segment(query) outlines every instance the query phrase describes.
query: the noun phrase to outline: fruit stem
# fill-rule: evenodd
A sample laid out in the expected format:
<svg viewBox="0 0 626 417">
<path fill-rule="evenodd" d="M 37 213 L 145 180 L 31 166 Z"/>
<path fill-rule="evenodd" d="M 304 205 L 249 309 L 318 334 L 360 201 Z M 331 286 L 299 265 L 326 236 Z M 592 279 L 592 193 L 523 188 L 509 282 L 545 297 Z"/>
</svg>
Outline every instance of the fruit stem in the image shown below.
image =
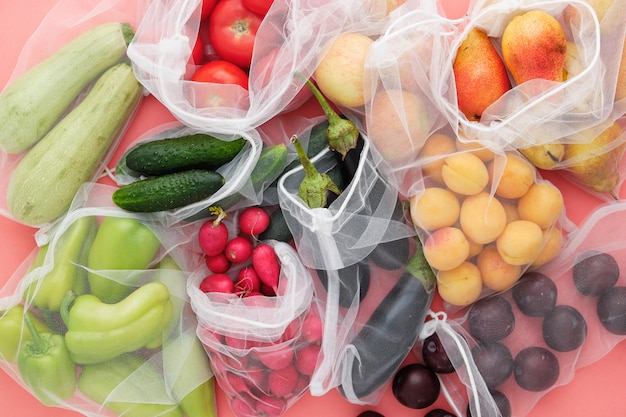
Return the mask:
<svg viewBox="0 0 626 417">
<path fill-rule="evenodd" d="M 227 213 L 219 206 L 212 206 L 208 208 L 211 215 L 216 215 L 217 217 L 213 222 L 213 227 L 217 227 L 227 215 Z"/>
<path fill-rule="evenodd" d="M 334 111 L 324 96 L 321 92 L 310 79 L 304 77 L 304 75 L 299 72 L 295 75 L 302 79 L 318 101 L 328 120 L 329 124 L 326 132 L 326 136 L 331 149 L 341 154 L 343 160 L 348 151 L 356 147 L 359 132 L 355 124 L 350 120 L 340 117 L 336 111 Z"/>
</svg>

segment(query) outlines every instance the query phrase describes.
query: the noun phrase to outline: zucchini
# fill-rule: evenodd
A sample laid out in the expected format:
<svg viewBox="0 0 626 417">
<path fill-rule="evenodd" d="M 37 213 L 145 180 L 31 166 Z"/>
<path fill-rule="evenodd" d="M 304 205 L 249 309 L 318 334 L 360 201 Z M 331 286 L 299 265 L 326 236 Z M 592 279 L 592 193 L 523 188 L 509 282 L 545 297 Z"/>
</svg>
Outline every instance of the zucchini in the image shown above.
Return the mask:
<svg viewBox="0 0 626 417">
<path fill-rule="evenodd" d="M 198 133 L 179 137 L 170 137 L 141 143 L 129 151 L 125 160 L 127 168 L 146 176 L 161 175 L 191 169 L 199 169 L 214 170 L 231 161 L 245 147 L 246 139 L 238 138 L 231 141 L 222 140 L 205 133 Z"/>
<path fill-rule="evenodd" d="M 95 83 L 83 101 L 64 117 L 34 146 L 22 158 L 12 174 L 7 191 L 7 203 L 9 211 L 18 220 L 30 225 L 38 225 L 54 220 L 65 212 L 70 206 L 75 194 L 82 184 L 90 180 L 96 173 L 106 153 L 127 124 L 141 99 L 143 90 L 141 85 L 134 76 L 132 68 L 128 63 L 120 63 L 107 70 Z"/>
<path fill-rule="evenodd" d="M 112 22 L 99 25 L 78 36 L 41 62 L 23 74 L 8 86 L 0 95 L 0 147 L 8 153 L 20 153 L 31 147 L 43 137 L 67 110 L 72 103 L 84 89 L 105 71 L 117 63 L 126 55 L 127 46 L 135 34 L 129 23 Z"/>
<path fill-rule="evenodd" d="M 351 371 L 351 386 L 348 391 L 358 398 L 363 399 L 376 391 L 390 380 L 411 351 L 418 338 L 435 291 L 436 281 L 435 275 L 424 257 L 419 240 L 416 238 L 417 250 L 406 266 L 405 270 L 399 279 L 373 312 L 367 321 L 350 343 L 356 351 Z M 347 396 L 343 383 L 339 388 L 342 395 Z"/>
<path fill-rule="evenodd" d="M 218 173 L 208 170 L 187 170 L 140 180 L 120 187 L 112 195 L 113 202 L 122 209 L 135 212 L 155 212 L 169 210 L 185 206 L 210 197 L 224 185 L 225 179 Z"/>
</svg>

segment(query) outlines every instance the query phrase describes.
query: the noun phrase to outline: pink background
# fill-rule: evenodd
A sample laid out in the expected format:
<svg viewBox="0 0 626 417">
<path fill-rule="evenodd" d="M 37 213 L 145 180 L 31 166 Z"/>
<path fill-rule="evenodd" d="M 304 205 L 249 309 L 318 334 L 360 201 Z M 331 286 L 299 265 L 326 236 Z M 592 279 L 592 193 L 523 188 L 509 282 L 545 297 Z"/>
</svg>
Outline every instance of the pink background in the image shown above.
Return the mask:
<svg viewBox="0 0 626 417">
<path fill-rule="evenodd" d="M 528 417 L 560 416 L 579 417 L 626 414 L 626 397 L 623 390 L 624 383 L 622 379 L 626 365 L 626 343 L 621 343 L 601 360 L 592 365 L 577 371 L 574 380 L 565 386 L 554 389 L 541 399 Z M 0 86 L 4 87 L 12 71 L 23 45 L 56 1 L 52 0 L 23 0 L 11 3 L 5 0 L 0 3 L 0 30 L 2 42 L 0 46 Z M 299 417 L 324 415 L 339 417 L 355 416 L 366 409 L 375 409 L 388 417 L 422 417 L 428 410 L 413 410 L 400 405 L 388 390 L 380 404 L 374 407 L 361 407 L 348 403 L 334 391 L 323 397 L 304 396 L 283 415 L 287 417 Z M 28 392 L 4 372 L 0 372 L 0 414 L 24 417 L 72 417 L 81 415 L 73 411 L 43 406 Z M 22 261 L 35 247 L 33 236 L 34 230 L 0 217 L 0 287 L 4 284 Z M 552 180 L 562 189 L 566 199 L 567 213 L 572 220 L 579 222 L 600 202 L 553 175 L 545 174 L 546 178 Z M 126 135 L 126 140 L 136 137 L 158 117 L 163 121 L 173 120 L 172 116 L 153 97 L 147 97 Z M 462 17 L 467 7 L 467 0 L 441 0 L 450 17 Z M 224 396 L 218 391 L 217 400 L 220 417 L 229 417 L 233 415 L 225 401 Z M 124 146 L 123 142 L 119 152 L 112 158 L 115 162 Z M 441 398 L 436 405 L 446 407 Z"/>
</svg>

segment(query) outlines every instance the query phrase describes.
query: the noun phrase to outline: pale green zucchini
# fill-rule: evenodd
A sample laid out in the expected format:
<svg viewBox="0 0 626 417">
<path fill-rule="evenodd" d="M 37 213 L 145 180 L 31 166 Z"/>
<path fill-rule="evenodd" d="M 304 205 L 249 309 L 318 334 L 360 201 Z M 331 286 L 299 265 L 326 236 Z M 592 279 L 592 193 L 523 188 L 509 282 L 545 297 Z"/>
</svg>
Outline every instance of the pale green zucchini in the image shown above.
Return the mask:
<svg viewBox="0 0 626 417">
<path fill-rule="evenodd" d="M 47 58 L 24 73 L 2 91 L 0 95 L 0 148 L 9 153 L 19 153 L 31 147 L 47 133 L 84 89 L 106 70 L 117 63 L 125 56 L 128 44 L 134 35 L 132 27 L 126 23 L 114 22 L 99 25 L 76 37 Z"/>
<path fill-rule="evenodd" d="M 40 225 L 53 220 L 63 214 L 69 207 L 77 191 L 82 184 L 91 180 L 110 147 L 129 121 L 142 96 L 142 87 L 135 77 L 131 66 L 127 63 L 120 63 L 107 70 L 95 83 L 84 99 L 65 116 L 34 146 L 25 154 L 16 167 L 9 182 L 7 193 L 7 205 L 12 215 L 18 220 L 29 225 Z"/>
</svg>

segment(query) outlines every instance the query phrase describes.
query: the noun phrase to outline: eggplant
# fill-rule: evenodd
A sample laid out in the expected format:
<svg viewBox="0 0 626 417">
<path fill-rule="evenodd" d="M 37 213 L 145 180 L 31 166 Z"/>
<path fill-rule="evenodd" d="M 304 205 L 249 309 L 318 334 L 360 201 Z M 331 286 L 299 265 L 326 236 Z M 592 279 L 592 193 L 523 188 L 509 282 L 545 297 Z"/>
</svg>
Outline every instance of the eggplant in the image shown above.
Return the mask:
<svg viewBox="0 0 626 417">
<path fill-rule="evenodd" d="M 325 289 L 328 290 L 328 280 L 330 275 L 331 279 L 339 278 L 339 295 L 338 302 L 341 307 L 349 308 L 354 305 L 355 298 L 358 297 L 359 303 L 366 295 L 370 286 L 370 272 L 368 262 L 359 262 L 338 270 L 332 271 L 320 270 L 316 270 L 317 275 Z"/>
</svg>

